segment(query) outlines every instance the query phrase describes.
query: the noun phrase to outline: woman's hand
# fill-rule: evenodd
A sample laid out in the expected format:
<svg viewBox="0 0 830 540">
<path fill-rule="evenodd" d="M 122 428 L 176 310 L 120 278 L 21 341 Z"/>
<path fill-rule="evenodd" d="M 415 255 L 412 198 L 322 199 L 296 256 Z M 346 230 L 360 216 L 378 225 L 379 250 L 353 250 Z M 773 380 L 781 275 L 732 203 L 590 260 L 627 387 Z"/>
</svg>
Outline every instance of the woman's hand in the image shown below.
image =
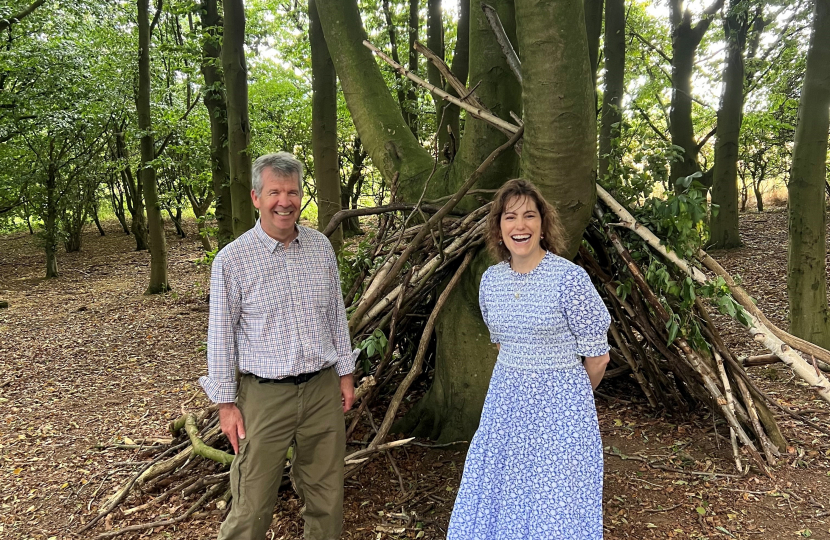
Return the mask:
<svg viewBox="0 0 830 540">
<path fill-rule="evenodd" d="M 609 353 L 603 354 L 605 355 L 593 357 L 585 357 L 584 366 L 588 374 L 593 389 L 595 390 L 600 383 L 606 370 L 606 367 L 610 359 Z"/>
</svg>

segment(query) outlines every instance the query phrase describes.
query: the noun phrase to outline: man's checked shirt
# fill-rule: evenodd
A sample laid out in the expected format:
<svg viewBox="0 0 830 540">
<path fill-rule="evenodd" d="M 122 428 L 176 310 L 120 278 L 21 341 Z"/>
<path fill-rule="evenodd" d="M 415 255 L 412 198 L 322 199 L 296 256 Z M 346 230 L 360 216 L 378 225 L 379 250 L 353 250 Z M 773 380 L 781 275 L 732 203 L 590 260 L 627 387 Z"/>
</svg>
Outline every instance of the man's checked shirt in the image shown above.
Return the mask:
<svg viewBox="0 0 830 540">
<path fill-rule="evenodd" d="M 314 372 L 333 365 L 340 376 L 351 374 L 354 368 L 346 317 L 335 254 L 328 239 L 316 230 L 298 226 L 298 237 L 287 246 L 267 235 L 258 221 L 255 226 L 219 252 L 213 261 L 211 275 L 208 341 L 208 375 L 198 380 L 211 400 L 217 403 L 232 403 L 236 397 L 236 369 L 265 378 L 274 379 Z"/>
</svg>

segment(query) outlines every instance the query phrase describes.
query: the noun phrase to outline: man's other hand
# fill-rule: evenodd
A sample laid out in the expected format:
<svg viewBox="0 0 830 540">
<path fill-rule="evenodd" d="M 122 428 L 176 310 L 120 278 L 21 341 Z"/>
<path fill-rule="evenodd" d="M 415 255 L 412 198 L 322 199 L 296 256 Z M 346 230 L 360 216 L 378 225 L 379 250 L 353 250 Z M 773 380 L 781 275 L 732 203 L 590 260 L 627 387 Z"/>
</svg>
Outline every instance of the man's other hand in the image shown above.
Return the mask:
<svg viewBox="0 0 830 540">
<path fill-rule="evenodd" d="M 221 431 L 225 434 L 232 446 L 235 454 L 239 454 L 239 440 L 245 439 L 245 433 L 242 415 L 237 406 L 233 403 L 223 403 L 219 405 L 219 414 Z"/>
<path fill-rule="evenodd" d="M 340 377 L 340 385 L 343 408 L 344 413 L 350 410 L 354 402 L 354 394 L 355 392 L 353 375 L 350 374 Z"/>
</svg>

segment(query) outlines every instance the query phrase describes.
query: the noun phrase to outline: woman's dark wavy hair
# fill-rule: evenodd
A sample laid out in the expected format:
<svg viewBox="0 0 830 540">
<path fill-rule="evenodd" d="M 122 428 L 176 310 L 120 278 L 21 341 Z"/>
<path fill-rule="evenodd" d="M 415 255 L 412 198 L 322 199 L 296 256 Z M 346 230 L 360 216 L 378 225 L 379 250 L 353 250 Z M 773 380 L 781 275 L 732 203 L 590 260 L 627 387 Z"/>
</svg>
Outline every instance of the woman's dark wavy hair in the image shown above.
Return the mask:
<svg viewBox="0 0 830 540">
<path fill-rule="evenodd" d="M 563 228 L 560 222 L 557 210 L 545 200 L 538 188 L 530 182 L 521 178 L 515 178 L 508 181 L 498 190 L 494 197 L 493 204 L 487 219 L 486 245 L 492 256 L 498 261 L 504 261 L 510 259 L 510 252 L 502 242 L 500 220 L 508 205 L 512 200 L 528 198 L 535 203 L 542 220 L 540 245 L 544 249 L 558 255 L 562 255 L 565 251 L 566 247 Z"/>
</svg>

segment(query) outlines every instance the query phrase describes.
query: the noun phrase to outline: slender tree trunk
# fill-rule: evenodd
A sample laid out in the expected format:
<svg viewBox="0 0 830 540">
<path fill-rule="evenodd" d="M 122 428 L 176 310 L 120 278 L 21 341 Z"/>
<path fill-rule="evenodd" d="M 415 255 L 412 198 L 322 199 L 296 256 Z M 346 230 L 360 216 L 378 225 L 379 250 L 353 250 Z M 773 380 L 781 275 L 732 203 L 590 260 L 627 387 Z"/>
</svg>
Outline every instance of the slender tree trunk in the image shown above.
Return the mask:
<svg viewBox="0 0 830 540">
<path fill-rule="evenodd" d="M 331 219 L 341 208 L 340 179 L 338 161 L 336 76 L 333 63 L 321 28 L 315 0 L 309 0 L 309 32 L 311 52 L 312 74 L 312 139 L 315 182 L 317 190 L 318 216 L 318 228 L 322 231 L 327 227 Z M 342 226 L 329 237 L 336 253 L 341 250 L 343 239 Z"/>
<path fill-rule="evenodd" d="M 100 236 L 105 236 L 105 232 L 101 225 L 99 218 L 98 211 L 99 205 L 97 197 L 92 196 L 94 197 L 92 203 L 91 208 L 93 220 L 99 232 Z"/>
<path fill-rule="evenodd" d="M 137 0 L 138 11 L 139 51 L 139 69 L 137 102 L 138 126 L 143 134 L 140 140 L 141 160 L 140 177 L 145 198 L 149 231 L 151 263 L 150 268 L 150 282 L 145 294 L 158 294 L 169 290 L 167 271 L 167 251 L 160 205 L 157 188 L 155 167 L 151 163 L 155 157 L 154 140 L 152 132 L 150 96 L 151 88 L 150 57 L 150 33 L 148 11 L 148 0 Z"/>
<path fill-rule="evenodd" d="M 764 170 L 762 169 L 756 181 L 753 177 L 753 191 L 755 196 L 756 202 L 757 211 L 761 214 L 764 210 L 764 205 L 762 193 L 760 187 L 761 183 L 764 178 Z"/>
<path fill-rule="evenodd" d="M 218 11 L 217 0 L 205 0 L 202 6 L 202 26 L 208 31 L 203 43 L 201 69 L 205 80 L 204 101 L 209 113 L 211 130 L 211 162 L 212 184 L 215 197 L 214 212 L 218 226 L 217 237 L 218 249 L 222 248 L 233 240 L 234 236 L 230 183 L 230 170 L 228 148 L 228 113 L 226 104 L 224 79 L 221 70 L 221 39 L 222 23 Z"/>
<path fill-rule="evenodd" d="M 594 88 L 596 91 L 596 81 L 599 58 L 600 35 L 602 34 L 603 18 L 603 0 L 584 0 L 584 9 L 585 25 L 587 37 L 589 61 L 592 75 L 592 81 L 594 81 Z M 608 46 L 607 40 L 604 46 Z M 606 29 L 606 40 L 608 35 Z M 606 14 L 606 24 L 607 22 L 607 12 Z M 622 17 L 624 20 L 624 13 Z"/>
<path fill-rule="evenodd" d="M 110 200 L 115 214 L 126 236 L 130 234 L 130 230 L 127 224 L 125 213 L 124 193 L 119 186 L 118 191 L 116 195 L 116 183 L 120 181 L 117 175 L 113 174 L 108 182 L 110 190 Z"/>
<path fill-rule="evenodd" d="M 420 0 L 409 0 L 408 39 L 408 43 L 409 47 L 408 51 L 409 63 L 408 68 L 410 72 L 418 73 L 418 54 L 414 47 L 415 43 L 418 39 L 420 22 L 419 13 Z M 417 90 L 414 84 L 411 84 L 407 96 L 407 102 L 410 109 L 409 116 L 409 124 L 410 128 L 417 138 L 418 137 L 419 115 Z"/>
<path fill-rule="evenodd" d="M 181 224 L 181 216 L 182 212 L 180 207 L 177 207 L 174 215 L 172 208 L 168 207 L 167 206 L 166 210 L 170 218 L 174 225 L 176 232 L 177 236 L 183 239 L 187 236 Z"/>
<path fill-rule="evenodd" d="M 230 171 L 230 188 L 233 212 L 233 229 L 236 237 L 253 227 L 255 222 L 254 208 L 251 198 L 251 178 L 250 127 L 248 111 L 248 103 L 247 68 L 244 49 L 245 25 L 244 4 L 242 0 L 224 0 L 224 24 L 222 58 L 227 94 L 228 132 L 228 140 Z"/>
<path fill-rule="evenodd" d="M 130 230 L 133 234 L 136 241 L 136 252 L 148 249 L 147 229 L 144 212 L 144 202 L 141 183 L 136 181 L 129 165 L 129 156 L 124 137 L 123 129 L 116 134 L 116 148 L 119 156 L 124 162 L 124 167 L 122 170 L 122 175 L 128 194 L 131 204 L 128 204 L 128 209 L 131 213 L 132 218 Z"/>
<path fill-rule="evenodd" d="M 683 5 L 683 0 L 670 0 L 670 13 L 672 28 L 672 96 L 670 114 L 670 131 L 673 144 L 684 149 L 683 159 L 672 164 L 670 178 L 672 184 L 678 178 L 688 176 L 701 170 L 698 159 L 700 150 L 695 139 L 692 112 L 692 78 L 695 54 L 700 43 L 711 22 L 713 14 L 721 8 L 724 0 L 716 0 L 705 11 L 703 18 L 693 27 L 690 13 Z"/>
<path fill-rule="evenodd" d="M 748 28 L 748 14 L 745 2 L 738 0 L 732 0 L 729 8 L 729 12 L 724 20 L 724 31 L 727 38 L 727 56 L 723 74 L 724 83 L 717 123 L 717 138 L 711 200 L 713 206 L 718 205 L 717 210 L 712 210 L 710 221 L 711 245 L 716 248 L 729 249 L 741 246 L 739 231 L 737 170 L 739 153 L 739 138 L 743 115 L 745 70 L 744 69 L 744 53 Z"/>
<path fill-rule="evenodd" d="M 460 108 L 442 100 L 435 101 L 436 108 L 438 131 L 438 152 L 449 162 L 453 161 L 459 147 L 461 138 L 460 121 Z M 465 0 L 460 2 L 457 26 L 457 39 L 450 68 L 453 73 L 461 82 L 466 83 L 469 71 L 470 29 L 470 2 Z M 432 28 L 436 35 L 428 38 L 430 40 L 429 48 L 438 54 L 432 46 L 438 46 L 442 52 L 440 56 L 444 59 L 446 52 L 444 47 L 443 32 L 443 27 L 435 23 Z M 444 86 L 445 91 L 457 97 L 455 89 L 447 82 Z M 435 0 L 439 5 L 437 15 L 440 18 L 440 2 Z M 440 37 L 440 46 L 437 44 Z M 431 61 L 427 66 L 432 66 Z"/>
<path fill-rule="evenodd" d="M 365 165 L 364 164 L 367 154 L 361 143 L 360 138 L 355 137 L 352 148 L 352 169 L 346 182 L 345 189 L 341 189 L 341 208 L 357 208 L 357 202 L 359 198 L 363 183 Z M 363 234 L 358 217 L 354 217 L 344 220 L 342 228 L 344 238 L 348 238 L 356 235 Z"/>
<path fill-rule="evenodd" d="M 57 251 L 58 247 L 57 228 L 57 219 L 58 215 L 57 202 L 57 168 L 54 162 L 54 139 L 50 139 L 50 159 L 47 172 L 46 196 L 46 214 L 44 222 L 45 234 L 46 274 L 47 279 L 59 277 L 57 262 Z"/>
<path fill-rule="evenodd" d="M 442 0 L 428 0 L 427 15 L 427 47 L 441 59 L 445 61 L 444 38 L 444 32 L 442 14 Z M 443 88 L 444 84 L 440 73 L 437 67 L 431 62 L 427 62 L 427 80 L 433 85 L 439 88 Z M 434 105 L 440 122 L 441 112 L 445 103 L 443 99 L 432 93 Z M 464 4 L 469 2 L 460 2 Z"/>
<path fill-rule="evenodd" d="M 798 114 L 790 179 L 788 185 L 789 205 L 789 243 L 787 283 L 791 331 L 795 335 L 824 347 L 830 347 L 830 314 L 827 301 L 826 254 L 826 221 L 825 192 L 828 133 L 830 126 L 830 39 L 830 0 L 814 0 L 813 30 L 807 54 L 807 63 Z"/>
<path fill-rule="evenodd" d="M 605 75 L 599 145 L 599 164 L 598 177 L 603 180 L 611 171 L 609 157 L 614 147 L 614 141 L 620 137 L 620 125 L 622 121 L 622 100 L 624 92 L 625 55 L 625 0 L 606 0 L 605 7 L 605 38 L 604 43 L 605 65 Z"/>
</svg>

